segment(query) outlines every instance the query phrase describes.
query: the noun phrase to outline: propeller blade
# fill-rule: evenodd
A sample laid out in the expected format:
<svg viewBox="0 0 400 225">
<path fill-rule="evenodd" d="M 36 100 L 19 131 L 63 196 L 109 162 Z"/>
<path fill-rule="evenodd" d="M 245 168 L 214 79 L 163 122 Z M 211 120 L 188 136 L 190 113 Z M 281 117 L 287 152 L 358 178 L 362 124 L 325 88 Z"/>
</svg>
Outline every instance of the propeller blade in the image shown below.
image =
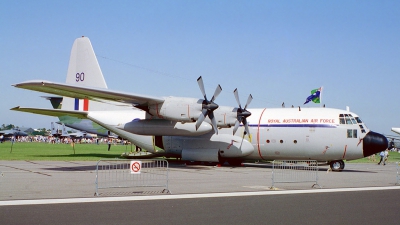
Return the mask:
<svg viewBox="0 0 400 225">
<path fill-rule="evenodd" d="M 220 85 L 218 85 L 211 100 L 211 102 L 212 102 L 217 98 L 220 93 L 221 93 L 222 89 Z"/>
<path fill-rule="evenodd" d="M 247 135 L 250 135 L 250 133 L 247 121 L 245 118 L 243 121 L 244 127 L 245 125 L 245 130 Z"/>
<path fill-rule="evenodd" d="M 237 88 L 234 91 L 234 95 L 237 102 L 239 106 L 239 108 L 237 108 L 237 120 L 235 121 L 235 125 L 233 131 L 233 135 L 235 134 L 241 123 L 243 123 L 243 124 L 245 128 L 245 134 L 250 134 L 248 124 L 246 118 L 250 116 L 251 114 L 250 112 L 246 110 L 247 107 L 251 102 L 253 98 L 251 94 L 249 96 L 247 100 L 246 104 L 244 108 L 241 107 L 241 105 Z"/>
<path fill-rule="evenodd" d="M 247 100 L 246 104 L 244 108 L 245 111 L 247 107 L 251 102 L 253 98 L 251 94 L 250 94 Z"/>
<path fill-rule="evenodd" d="M 208 115 L 211 120 L 213 128 L 214 128 L 215 134 L 219 134 L 218 133 L 217 123 L 213 113 L 212 111 L 211 113 L 208 114 L 210 115 Z"/>
<path fill-rule="evenodd" d="M 203 95 L 205 100 L 207 101 L 206 95 L 203 82 L 201 75 L 197 80 L 198 84 Z"/>
<path fill-rule="evenodd" d="M 240 125 L 240 122 L 237 120 L 236 119 L 235 125 L 233 130 L 233 134 L 234 136 L 236 132 Z"/>
<path fill-rule="evenodd" d="M 222 89 L 220 85 L 218 85 L 211 100 L 212 101 L 208 101 L 206 95 L 203 81 L 201 75 L 197 80 L 200 89 L 204 97 L 204 99 L 201 104 L 202 104 L 202 111 L 199 117 L 196 122 L 196 131 L 200 126 L 201 124 L 205 119 L 208 116 L 211 121 L 214 128 L 215 133 L 218 134 L 218 129 L 216 120 L 214 117 L 213 111 L 217 109 L 219 107 L 218 104 L 214 103 L 214 101 L 218 96 L 221 93 Z"/>
<path fill-rule="evenodd" d="M 196 122 L 196 130 L 198 129 L 201 124 L 204 120 L 207 115 L 208 112 L 207 109 L 203 109 L 202 112 L 199 117 L 197 121 Z"/>
<path fill-rule="evenodd" d="M 234 94 L 237 102 L 239 106 L 240 109 L 241 107 L 240 100 L 239 99 L 237 87 L 234 91 Z"/>
</svg>

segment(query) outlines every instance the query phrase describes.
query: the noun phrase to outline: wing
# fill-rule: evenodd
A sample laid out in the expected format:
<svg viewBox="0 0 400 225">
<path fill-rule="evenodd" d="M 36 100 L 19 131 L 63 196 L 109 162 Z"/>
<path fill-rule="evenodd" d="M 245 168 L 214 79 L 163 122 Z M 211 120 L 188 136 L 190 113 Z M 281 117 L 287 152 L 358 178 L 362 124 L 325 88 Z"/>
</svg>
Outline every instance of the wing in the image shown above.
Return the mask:
<svg viewBox="0 0 400 225">
<path fill-rule="evenodd" d="M 87 116 L 88 112 L 86 111 L 72 111 L 68 110 L 50 109 L 34 108 L 22 107 L 18 106 L 10 109 L 11 110 L 23 112 L 27 112 L 41 115 L 54 116 L 58 117 L 59 116 L 63 116 L 67 115 L 83 119 L 87 119 Z"/>
<path fill-rule="evenodd" d="M 47 81 L 34 80 L 36 81 L 28 81 L 12 85 L 15 86 L 14 87 L 31 90 L 63 96 L 74 98 L 86 99 L 98 101 L 102 100 L 106 100 L 127 103 L 134 105 L 136 107 L 141 108 L 150 105 L 163 103 L 165 99 L 161 98 L 148 96 L 115 91 L 108 89 L 98 88 L 83 86 L 79 86 L 75 85 L 58 83 Z"/>
</svg>

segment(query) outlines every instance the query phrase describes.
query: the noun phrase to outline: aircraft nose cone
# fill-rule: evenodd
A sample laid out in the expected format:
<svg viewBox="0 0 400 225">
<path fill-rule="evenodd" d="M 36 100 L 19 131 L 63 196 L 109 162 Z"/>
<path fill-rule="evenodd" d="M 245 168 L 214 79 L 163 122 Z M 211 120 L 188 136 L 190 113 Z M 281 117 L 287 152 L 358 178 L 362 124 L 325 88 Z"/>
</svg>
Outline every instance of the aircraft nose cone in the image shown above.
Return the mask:
<svg viewBox="0 0 400 225">
<path fill-rule="evenodd" d="M 382 151 L 388 148 L 388 142 L 386 137 L 378 133 L 370 131 L 363 139 L 363 153 L 364 157 L 370 156 L 371 155 Z"/>
</svg>

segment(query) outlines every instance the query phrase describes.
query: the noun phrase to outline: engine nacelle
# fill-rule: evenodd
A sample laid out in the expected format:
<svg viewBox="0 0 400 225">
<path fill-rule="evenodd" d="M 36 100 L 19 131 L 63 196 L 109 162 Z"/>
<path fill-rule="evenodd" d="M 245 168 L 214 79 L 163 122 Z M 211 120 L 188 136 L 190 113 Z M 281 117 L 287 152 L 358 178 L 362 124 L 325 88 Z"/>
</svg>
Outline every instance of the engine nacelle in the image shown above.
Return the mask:
<svg viewBox="0 0 400 225">
<path fill-rule="evenodd" d="M 234 126 L 237 119 L 237 108 L 229 107 L 225 106 L 221 106 L 216 110 L 214 111 L 214 115 L 216 119 L 218 127 L 225 128 Z"/>
<path fill-rule="evenodd" d="M 174 121 L 158 119 L 154 119 L 152 120 L 134 120 L 128 123 L 121 125 L 117 126 L 117 128 L 124 130 L 128 132 L 140 135 L 163 136 L 197 136 L 205 134 L 212 130 L 212 126 L 206 122 L 202 123 L 200 127 L 196 131 L 195 123 L 192 122 L 184 123 Z"/>
<path fill-rule="evenodd" d="M 161 119 L 170 120 L 184 123 L 189 122 L 194 122 L 198 119 L 202 112 L 202 106 L 203 100 L 201 99 L 190 98 L 174 97 L 168 97 L 162 104 L 158 104 L 150 105 L 148 109 L 150 114 Z M 238 113 L 237 112 L 238 108 L 231 107 L 225 106 L 219 106 L 214 112 L 218 127 L 221 128 L 231 127 L 235 125 L 237 118 Z M 204 119 L 207 123 L 212 124 L 208 117 Z"/>
<path fill-rule="evenodd" d="M 202 101 L 204 100 L 192 98 L 174 97 L 169 97 L 161 104 L 149 105 L 149 113 L 159 118 L 169 120 L 183 122 L 193 122 L 197 120 L 201 113 L 202 107 Z"/>
</svg>

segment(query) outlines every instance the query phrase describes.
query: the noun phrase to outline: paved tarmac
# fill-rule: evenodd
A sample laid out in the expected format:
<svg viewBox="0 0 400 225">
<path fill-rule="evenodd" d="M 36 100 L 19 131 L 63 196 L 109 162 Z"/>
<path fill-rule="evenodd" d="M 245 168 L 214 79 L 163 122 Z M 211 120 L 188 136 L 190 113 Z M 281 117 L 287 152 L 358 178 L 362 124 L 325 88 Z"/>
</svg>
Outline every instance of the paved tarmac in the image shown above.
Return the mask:
<svg viewBox="0 0 400 225">
<path fill-rule="evenodd" d="M 81 198 L 87 198 L 94 197 L 96 175 L 95 170 L 96 162 L 67 161 L 0 161 L 0 201 L 11 200 L 40 199 Z M 245 164 L 241 167 L 192 165 L 188 166 L 178 161 L 170 161 L 169 166 L 169 178 L 168 189 L 173 195 L 186 194 L 240 192 L 263 191 L 271 190 L 272 182 L 272 164 Z M 397 165 L 392 163 L 385 166 L 373 164 L 360 164 L 346 163 L 345 169 L 341 172 L 328 171 L 328 166 L 320 166 L 318 173 L 318 183 L 322 189 L 368 187 L 383 187 L 397 185 Z M 313 183 L 307 183 L 275 183 L 275 187 L 280 190 L 310 190 Z M 124 196 L 133 194 L 131 192 L 120 189 L 117 195 Z M 162 189 L 152 188 L 152 192 L 146 192 L 158 194 Z"/>
<path fill-rule="evenodd" d="M 107 194 L 117 194 L 113 197 L 95 197 L 95 168 L 96 162 L 0 161 L 0 220 L 2 224 L 158 224 L 326 224 L 398 224 L 400 220 L 400 186 L 397 185 L 397 167 L 394 163 L 382 167 L 375 164 L 347 164 L 343 172 L 330 172 L 327 166 L 319 168 L 318 173 L 320 189 L 312 189 L 313 182 L 301 183 L 275 183 L 276 190 L 270 190 L 272 173 L 271 164 L 246 164 L 242 167 L 221 167 L 197 165 L 187 166 L 180 162 L 171 162 L 169 168 L 169 189 L 172 194 L 163 194 L 159 191 L 151 192 L 112 191 Z"/>
</svg>

